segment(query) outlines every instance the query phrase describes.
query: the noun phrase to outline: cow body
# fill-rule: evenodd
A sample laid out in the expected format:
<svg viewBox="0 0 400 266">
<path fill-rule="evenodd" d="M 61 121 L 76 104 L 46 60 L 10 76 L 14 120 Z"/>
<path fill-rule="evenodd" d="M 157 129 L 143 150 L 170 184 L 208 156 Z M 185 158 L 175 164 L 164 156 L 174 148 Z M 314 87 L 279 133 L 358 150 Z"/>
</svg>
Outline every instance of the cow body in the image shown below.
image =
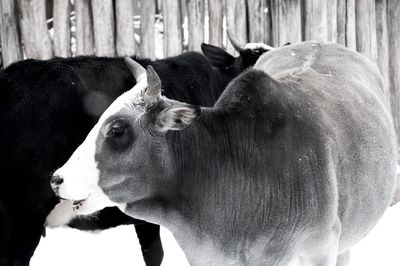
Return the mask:
<svg viewBox="0 0 400 266">
<path fill-rule="evenodd" d="M 0 200 L 4 206 L 3 213 L 5 237 L 1 241 L 0 245 L 6 247 L 0 251 L 1 265 L 28 265 L 43 232 L 46 218 L 49 213 L 59 201 L 48 185 L 51 174 L 72 152 L 111 101 L 132 85 L 134 81 L 129 75 L 122 60 L 83 57 L 72 59 L 54 59 L 46 61 L 30 60 L 16 63 L 1 72 L 0 77 L 1 97 L 0 117 L 2 144 L 2 149 L 0 161 L 2 172 L 0 180 Z M 131 223 L 135 221 L 113 209 L 114 216 L 118 217 L 120 223 Z M 90 84 L 100 84 L 94 88 Z M 68 217 L 67 222 L 73 217 Z"/>
<path fill-rule="evenodd" d="M 1 175 L 0 182 L 0 265 L 27 265 L 40 239 L 47 215 L 59 201 L 49 186 L 49 182 L 52 172 L 68 158 L 93 126 L 101 114 L 114 99 L 133 86 L 135 82 L 122 58 L 77 57 L 77 58 L 57 58 L 45 61 L 29 60 L 15 63 L 0 73 L 0 122 L 2 142 L 0 160 Z M 223 68 L 224 74 L 218 69 L 212 67 L 207 58 L 198 53 L 190 52 L 176 57 L 154 61 L 143 59 L 138 60 L 145 65 L 151 64 L 159 72 L 164 84 L 163 90 L 170 98 L 208 106 L 212 106 L 219 95 L 229 81 L 238 74 Z M 158 265 L 163 257 L 157 226 L 141 222 L 125 215 L 116 208 L 107 209 L 88 219 L 81 217 L 71 218 L 75 215 L 70 208 L 70 216 L 63 208 L 69 204 L 61 203 L 60 209 L 56 208 L 49 217 L 48 222 L 68 223 L 74 227 L 86 230 L 104 229 L 122 224 L 135 223 L 147 265 Z M 64 217 L 60 221 L 60 212 Z"/>
<path fill-rule="evenodd" d="M 397 151 L 396 138 L 392 123 L 388 101 L 384 94 L 384 85 L 383 80 L 377 68 L 365 57 L 340 46 L 332 44 L 327 45 L 312 42 L 301 45 L 297 45 L 287 50 L 283 49 L 273 54 L 265 56 L 256 64 L 255 69 L 263 70 L 278 81 L 297 88 L 299 96 L 297 100 L 299 107 L 309 114 L 319 113 L 319 117 L 315 118 L 320 127 L 319 131 L 324 137 L 320 142 L 328 146 L 329 150 L 327 161 L 333 164 L 334 172 L 327 177 L 337 184 L 337 194 L 333 200 L 338 200 L 337 214 L 342 225 L 339 250 L 343 250 L 359 241 L 375 224 L 381 216 L 392 199 L 392 193 L 395 187 Z M 290 58 L 286 62 L 282 62 L 281 58 Z M 302 118 L 311 121 L 314 117 Z"/>
<path fill-rule="evenodd" d="M 160 86 L 152 69 L 145 70 L 133 67 L 132 72 L 143 80 L 131 90 L 118 98 L 105 112 L 85 140 L 66 163 L 53 176 L 53 188 L 60 196 L 81 201 L 80 207 L 85 214 L 105 206 L 117 206 L 131 216 L 165 226 L 173 233 L 192 265 L 346 265 L 350 247 L 360 240 L 377 222 L 392 200 L 397 159 L 396 142 L 392 119 L 383 96 L 383 81 L 377 69 L 364 57 L 339 45 L 307 42 L 277 49 L 261 57 L 252 70 L 247 71 L 231 82 L 212 108 L 201 108 L 174 101 L 160 95 Z M 101 199 L 94 204 L 93 198 Z"/>
<path fill-rule="evenodd" d="M 179 179 L 179 200 L 170 204 L 173 208 L 162 221 L 171 229 L 194 265 L 227 264 L 244 265 L 335 265 L 348 255 L 349 249 L 368 233 L 377 222 L 392 200 L 397 155 L 395 132 L 383 92 L 383 81 L 376 67 L 362 56 L 334 44 L 306 43 L 274 51 L 260 58 L 254 68 L 262 72 L 250 71 L 242 75 L 227 88 L 207 118 L 206 112 L 177 140 L 170 141 L 175 147 L 183 138 L 184 143 L 178 145 L 182 150 L 174 149 L 177 158 L 185 158 L 176 165 L 184 165 L 175 174 Z M 127 213 L 137 214 L 138 206 L 128 204 Z"/>
</svg>

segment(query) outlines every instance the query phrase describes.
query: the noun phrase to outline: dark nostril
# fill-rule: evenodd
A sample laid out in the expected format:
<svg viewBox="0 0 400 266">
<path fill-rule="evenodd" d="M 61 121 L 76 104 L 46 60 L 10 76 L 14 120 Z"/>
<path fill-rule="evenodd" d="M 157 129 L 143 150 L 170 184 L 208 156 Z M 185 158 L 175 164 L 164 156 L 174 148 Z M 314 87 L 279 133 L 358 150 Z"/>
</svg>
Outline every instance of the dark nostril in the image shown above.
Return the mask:
<svg viewBox="0 0 400 266">
<path fill-rule="evenodd" d="M 56 186 L 58 186 L 62 184 L 63 182 L 63 178 L 59 177 L 61 176 L 55 175 L 51 178 L 51 185 Z"/>
</svg>

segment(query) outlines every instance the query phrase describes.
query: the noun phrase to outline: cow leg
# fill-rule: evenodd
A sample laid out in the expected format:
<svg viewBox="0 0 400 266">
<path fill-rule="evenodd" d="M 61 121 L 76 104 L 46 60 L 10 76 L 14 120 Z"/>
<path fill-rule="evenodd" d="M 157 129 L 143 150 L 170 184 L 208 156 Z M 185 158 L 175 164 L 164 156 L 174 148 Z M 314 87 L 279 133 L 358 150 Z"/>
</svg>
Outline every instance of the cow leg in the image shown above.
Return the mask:
<svg viewBox="0 0 400 266">
<path fill-rule="evenodd" d="M 41 237 L 44 227 L 44 219 L 34 219 L 37 217 L 26 217 L 26 219 L 18 222 L 14 228 L 14 232 L 12 250 L 12 254 L 14 262 L 13 266 L 29 266 L 30 260 L 33 255 L 36 248 L 40 241 Z"/>
<path fill-rule="evenodd" d="M 160 226 L 155 224 L 147 223 L 142 223 L 144 224 L 135 225 L 136 232 L 140 243 L 143 256 L 145 262 L 147 266 L 159 266 L 162 261 L 164 253 L 162 247 L 160 236 Z"/>
<path fill-rule="evenodd" d="M 316 245 L 312 248 L 312 252 L 309 252 L 306 257 L 302 257 L 302 266 L 337 266 L 338 250 L 341 228 L 341 224 L 338 219 L 337 222 L 329 229 L 324 233 L 319 233 L 319 241 L 315 241 Z"/>
<path fill-rule="evenodd" d="M 337 260 L 336 266 L 345 266 L 349 265 L 350 257 L 350 250 L 347 250 L 342 253 L 338 255 Z"/>
<path fill-rule="evenodd" d="M 17 259 L 12 266 L 29 266 L 30 260 L 30 258 L 26 258 L 28 259 Z"/>
</svg>

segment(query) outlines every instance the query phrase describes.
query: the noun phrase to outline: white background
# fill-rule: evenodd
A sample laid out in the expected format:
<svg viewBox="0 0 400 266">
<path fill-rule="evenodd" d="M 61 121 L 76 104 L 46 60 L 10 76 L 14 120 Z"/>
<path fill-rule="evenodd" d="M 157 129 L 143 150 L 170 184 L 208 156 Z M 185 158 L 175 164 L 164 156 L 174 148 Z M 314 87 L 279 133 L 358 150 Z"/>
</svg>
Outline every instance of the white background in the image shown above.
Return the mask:
<svg viewBox="0 0 400 266">
<path fill-rule="evenodd" d="M 46 238 L 42 238 L 41 242 L 31 262 L 31 266 L 137 266 L 144 265 L 135 231 L 133 226 L 120 226 L 120 227 L 93 234 L 67 228 L 52 229 L 48 229 Z M 369 235 L 365 238 L 353 248 L 351 257 L 350 266 L 400 266 L 400 202 L 398 204 L 388 209 L 383 217 L 375 228 L 371 231 Z M 165 254 L 163 265 L 174 266 L 179 266 L 188 265 L 184 255 L 173 238 L 172 234 L 165 229 L 162 229 L 161 233 Z"/>
</svg>

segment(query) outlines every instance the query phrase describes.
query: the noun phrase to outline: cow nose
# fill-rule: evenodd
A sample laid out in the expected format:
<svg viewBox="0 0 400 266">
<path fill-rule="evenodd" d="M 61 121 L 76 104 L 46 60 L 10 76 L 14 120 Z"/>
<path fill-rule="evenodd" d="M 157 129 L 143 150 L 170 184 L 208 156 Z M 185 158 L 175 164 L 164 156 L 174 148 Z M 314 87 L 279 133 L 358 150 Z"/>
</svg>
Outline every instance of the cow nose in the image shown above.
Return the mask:
<svg viewBox="0 0 400 266">
<path fill-rule="evenodd" d="M 51 179 L 50 181 L 51 187 L 52 185 L 53 190 L 57 189 L 64 181 L 62 177 L 56 174 L 54 174 Z"/>
</svg>

